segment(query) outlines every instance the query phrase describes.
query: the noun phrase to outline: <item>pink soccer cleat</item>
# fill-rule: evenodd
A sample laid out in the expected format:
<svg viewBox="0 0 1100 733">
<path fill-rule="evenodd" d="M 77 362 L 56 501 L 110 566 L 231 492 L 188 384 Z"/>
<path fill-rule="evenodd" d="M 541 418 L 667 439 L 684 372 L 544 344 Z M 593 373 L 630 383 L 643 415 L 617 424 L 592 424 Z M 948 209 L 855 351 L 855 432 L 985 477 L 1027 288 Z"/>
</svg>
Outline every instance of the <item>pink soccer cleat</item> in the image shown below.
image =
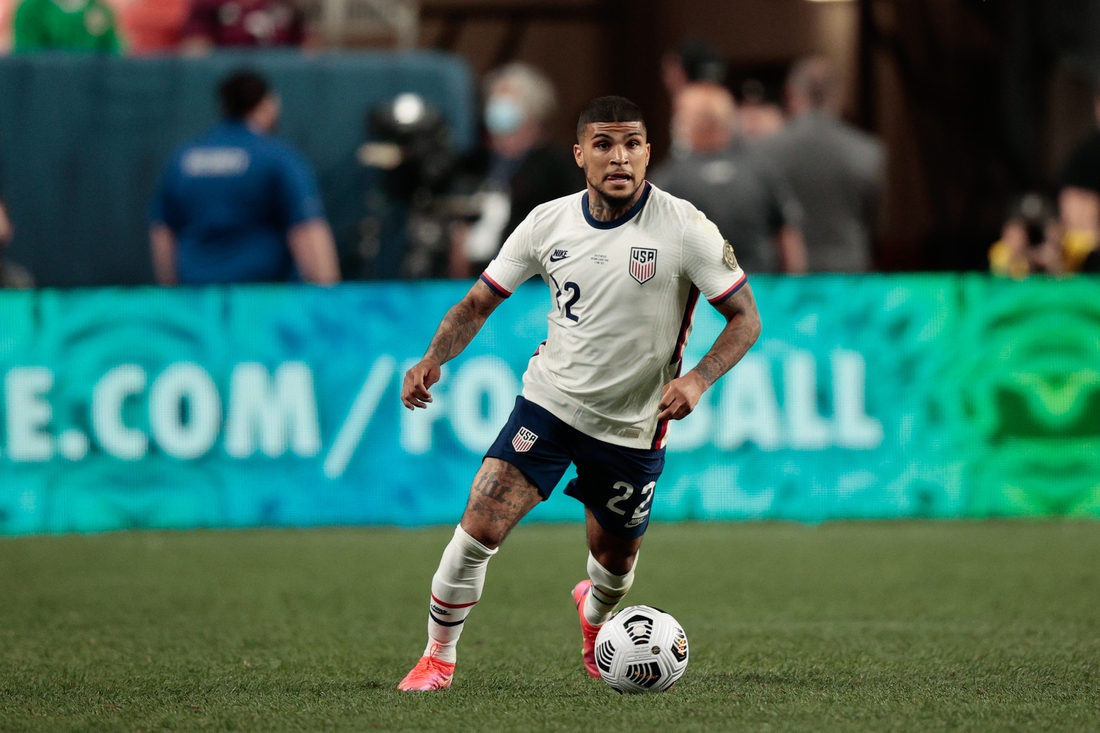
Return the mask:
<svg viewBox="0 0 1100 733">
<path fill-rule="evenodd" d="M 398 685 L 398 691 L 426 691 L 448 689 L 452 683 L 455 667 L 455 663 L 448 663 L 431 656 L 423 656 L 414 667 Z"/>
<path fill-rule="evenodd" d="M 592 585 L 591 580 L 583 580 L 576 585 L 571 593 L 579 615 L 583 640 L 582 653 L 585 667 L 589 675 L 594 678 L 600 678 L 601 676 L 595 660 L 595 648 L 596 640 L 600 627 L 590 624 L 585 617 L 583 606 Z"/>
</svg>

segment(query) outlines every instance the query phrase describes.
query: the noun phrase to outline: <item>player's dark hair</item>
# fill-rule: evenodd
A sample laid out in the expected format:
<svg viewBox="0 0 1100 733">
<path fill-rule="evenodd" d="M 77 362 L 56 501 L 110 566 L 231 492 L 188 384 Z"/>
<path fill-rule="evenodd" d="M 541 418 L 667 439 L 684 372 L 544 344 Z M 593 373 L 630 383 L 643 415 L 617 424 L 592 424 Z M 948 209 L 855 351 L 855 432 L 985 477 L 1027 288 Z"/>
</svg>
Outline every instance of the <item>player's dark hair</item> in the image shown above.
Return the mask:
<svg viewBox="0 0 1100 733">
<path fill-rule="evenodd" d="M 645 123 L 641 109 L 633 102 L 623 97 L 617 96 L 602 96 L 588 103 L 580 114 L 577 126 L 577 139 L 582 141 L 588 124 L 598 123 L 640 122 L 644 129 Z"/>
<path fill-rule="evenodd" d="M 221 82 L 218 93 L 224 117 L 233 120 L 243 120 L 258 107 L 262 100 L 270 94 L 270 88 L 266 80 L 258 74 L 250 70 L 240 70 L 233 73 Z"/>
</svg>

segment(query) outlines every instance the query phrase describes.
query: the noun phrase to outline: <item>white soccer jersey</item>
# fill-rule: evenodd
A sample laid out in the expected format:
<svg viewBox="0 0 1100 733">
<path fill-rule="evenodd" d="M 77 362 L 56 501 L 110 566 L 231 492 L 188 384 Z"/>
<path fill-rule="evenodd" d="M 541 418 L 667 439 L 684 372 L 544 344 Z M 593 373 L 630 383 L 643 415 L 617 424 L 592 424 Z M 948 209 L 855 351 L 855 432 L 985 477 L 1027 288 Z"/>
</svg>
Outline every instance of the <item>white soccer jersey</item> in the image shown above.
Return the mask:
<svg viewBox="0 0 1100 733">
<path fill-rule="evenodd" d="M 482 280 L 503 298 L 536 273 L 549 284 L 554 305 L 548 315 L 548 337 L 533 356 L 523 377 L 523 395 L 586 435 L 617 445 L 641 449 L 664 447 L 668 424 L 657 424 L 658 406 L 663 386 L 677 376 L 700 291 L 714 305 L 726 300 L 745 283 L 745 277 L 716 226 L 691 204 L 647 184 L 642 197 L 626 216 L 606 223 L 593 219 L 589 212 L 587 191 L 538 206 L 516 229 L 482 275 Z"/>
</svg>

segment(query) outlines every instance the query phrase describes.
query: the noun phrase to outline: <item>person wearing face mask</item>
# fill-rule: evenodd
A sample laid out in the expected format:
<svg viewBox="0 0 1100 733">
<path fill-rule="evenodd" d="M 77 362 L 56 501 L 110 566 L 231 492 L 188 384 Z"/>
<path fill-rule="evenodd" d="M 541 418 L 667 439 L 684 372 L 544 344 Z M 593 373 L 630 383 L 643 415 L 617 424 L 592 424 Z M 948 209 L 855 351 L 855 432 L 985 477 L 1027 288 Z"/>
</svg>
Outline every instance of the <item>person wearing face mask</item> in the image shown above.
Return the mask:
<svg viewBox="0 0 1100 733">
<path fill-rule="evenodd" d="M 499 250 L 503 241 L 536 206 L 576 192 L 584 186 L 584 181 L 569 154 L 568 146 L 551 144 L 546 138 L 546 127 L 556 108 L 555 92 L 549 79 L 535 68 L 523 63 L 512 63 L 489 74 L 484 83 L 486 100 L 483 119 L 486 132 L 486 146 L 467 162 L 467 171 L 474 180 L 480 215 L 472 224 L 456 226 L 452 238 L 450 273 L 452 277 L 463 278 L 478 275 Z"/>
</svg>

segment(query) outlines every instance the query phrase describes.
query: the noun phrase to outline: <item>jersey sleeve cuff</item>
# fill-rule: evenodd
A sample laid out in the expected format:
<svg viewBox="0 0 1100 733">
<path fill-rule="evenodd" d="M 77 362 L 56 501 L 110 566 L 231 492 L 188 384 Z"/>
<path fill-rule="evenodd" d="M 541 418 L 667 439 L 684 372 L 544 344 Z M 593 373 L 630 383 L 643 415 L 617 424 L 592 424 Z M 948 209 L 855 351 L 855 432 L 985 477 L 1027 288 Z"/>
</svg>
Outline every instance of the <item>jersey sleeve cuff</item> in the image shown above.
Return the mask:
<svg viewBox="0 0 1100 733">
<path fill-rule="evenodd" d="M 502 298 L 508 298 L 513 293 L 495 282 L 487 273 L 482 273 L 480 279 L 495 293 Z"/>
<path fill-rule="evenodd" d="M 708 302 L 713 305 L 718 305 L 727 300 L 743 287 L 747 282 L 747 277 L 745 273 L 742 273 L 738 280 L 727 290 L 721 294 L 713 298 L 708 298 Z"/>
</svg>

